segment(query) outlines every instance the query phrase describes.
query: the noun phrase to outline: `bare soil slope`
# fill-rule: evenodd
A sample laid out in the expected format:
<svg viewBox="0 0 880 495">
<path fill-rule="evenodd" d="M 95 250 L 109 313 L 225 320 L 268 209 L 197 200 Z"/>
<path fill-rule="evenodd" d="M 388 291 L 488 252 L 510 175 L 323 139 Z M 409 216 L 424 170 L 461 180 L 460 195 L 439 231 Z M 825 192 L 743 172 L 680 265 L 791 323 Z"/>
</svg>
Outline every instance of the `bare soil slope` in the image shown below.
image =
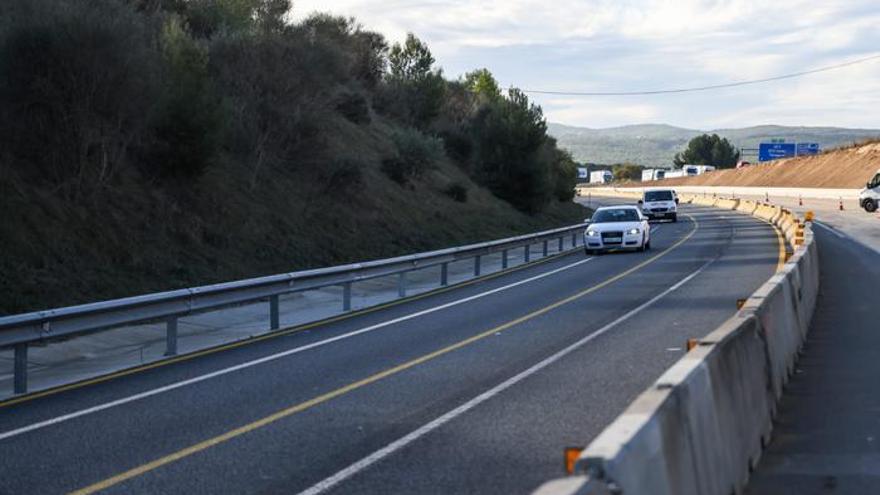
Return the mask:
<svg viewBox="0 0 880 495">
<path fill-rule="evenodd" d="M 720 170 L 695 177 L 663 180 L 657 183 L 664 185 L 766 187 L 851 188 L 849 189 L 863 188 L 866 183 L 880 167 L 880 142 L 873 142 L 830 151 L 816 156 L 785 159 L 741 169 Z"/>
</svg>

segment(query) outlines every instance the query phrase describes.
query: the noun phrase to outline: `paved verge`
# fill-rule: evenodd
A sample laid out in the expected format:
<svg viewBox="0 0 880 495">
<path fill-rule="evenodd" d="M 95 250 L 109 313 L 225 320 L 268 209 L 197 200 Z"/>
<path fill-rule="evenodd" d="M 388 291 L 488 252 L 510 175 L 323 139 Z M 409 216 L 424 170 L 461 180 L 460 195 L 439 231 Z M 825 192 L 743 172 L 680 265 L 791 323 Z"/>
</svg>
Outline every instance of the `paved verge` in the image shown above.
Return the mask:
<svg viewBox="0 0 880 495">
<path fill-rule="evenodd" d="M 848 239 L 840 238 L 825 230 L 814 229 L 819 244 L 821 287 L 811 330 L 796 369 L 781 402 L 772 440 L 751 480 L 747 493 L 751 495 L 822 494 L 880 494 L 880 380 L 880 268 L 880 254 Z"/>
</svg>

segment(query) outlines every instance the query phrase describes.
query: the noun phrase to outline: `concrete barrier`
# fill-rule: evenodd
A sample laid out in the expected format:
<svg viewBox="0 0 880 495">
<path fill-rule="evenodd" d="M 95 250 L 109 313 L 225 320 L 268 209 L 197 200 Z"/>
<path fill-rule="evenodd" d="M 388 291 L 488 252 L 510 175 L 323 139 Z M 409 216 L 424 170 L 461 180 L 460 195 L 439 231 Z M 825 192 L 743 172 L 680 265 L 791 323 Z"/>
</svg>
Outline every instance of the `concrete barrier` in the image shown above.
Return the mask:
<svg viewBox="0 0 880 495">
<path fill-rule="evenodd" d="M 668 370 L 591 443 L 576 463 L 576 476 L 544 485 L 536 493 L 543 495 L 597 494 L 724 495 L 743 493 L 750 471 L 757 464 L 763 448 L 769 440 L 776 406 L 806 336 L 818 293 L 819 275 L 817 247 L 808 226 L 804 232 L 804 242 L 780 271 L 755 292 L 736 315 L 699 341 L 698 345 Z M 713 201 L 720 207 L 745 211 L 772 222 L 782 230 L 795 234 L 799 223 L 790 212 L 774 206 L 722 199 Z M 693 197 L 694 204 L 701 204 L 709 200 Z"/>
<path fill-rule="evenodd" d="M 782 187 L 745 187 L 723 186 L 698 186 L 664 185 L 659 183 L 654 185 L 619 187 L 600 186 L 591 188 L 595 191 L 608 190 L 618 192 L 634 192 L 641 193 L 644 189 L 661 188 L 675 189 L 679 194 L 700 194 L 734 196 L 761 196 L 794 198 L 829 199 L 839 199 L 850 200 L 857 199 L 861 189 L 800 188 Z"/>
</svg>

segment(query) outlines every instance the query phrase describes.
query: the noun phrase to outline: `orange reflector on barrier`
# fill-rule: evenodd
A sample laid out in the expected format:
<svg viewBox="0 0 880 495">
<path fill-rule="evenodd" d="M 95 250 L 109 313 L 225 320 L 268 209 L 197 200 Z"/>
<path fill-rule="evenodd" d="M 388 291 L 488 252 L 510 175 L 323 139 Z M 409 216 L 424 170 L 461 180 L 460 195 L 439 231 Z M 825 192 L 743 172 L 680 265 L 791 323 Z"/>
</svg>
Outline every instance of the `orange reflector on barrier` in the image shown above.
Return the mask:
<svg viewBox="0 0 880 495">
<path fill-rule="evenodd" d="M 687 340 L 687 344 L 686 345 L 687 351 L 691 351 L 694 348 L 699 344 L 699 340 L 694 338 L 692 338 Z"/>
<path fill-rule="evenodd" d="M 811 222 L 814 220 L 814 212 L 812 211 L 807 211 L 805 214 L 805 220 Z"/>
<path fill-rule="evenodd" d="M 745 304 L 747 300 L 748 299 L 738 299 L 736 303 L 737 307 L 738 310 L 742 308 Z"/>
<path fill-rule="evenodd" d="M 574 470 L 576 462 L 585 448 L 583 447 L 567 447 L 564 452 L 565 460 L 565 467 L 566 473 L 570 475 L 574 474 Z"/>
</svg>

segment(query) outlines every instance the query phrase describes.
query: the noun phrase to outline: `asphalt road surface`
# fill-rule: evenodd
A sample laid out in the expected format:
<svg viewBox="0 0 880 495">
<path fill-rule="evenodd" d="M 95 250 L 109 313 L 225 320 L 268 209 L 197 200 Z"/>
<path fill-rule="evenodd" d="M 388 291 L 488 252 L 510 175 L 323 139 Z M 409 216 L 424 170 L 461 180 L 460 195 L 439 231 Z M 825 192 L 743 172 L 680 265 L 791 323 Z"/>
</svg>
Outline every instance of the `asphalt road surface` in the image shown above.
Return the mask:
<svg viewBox="0 0 880 495">
<path fill-rule="evenodd" d="M 878 384 L 880 377 L 880 293 L 880 253 L 827 228 L 813 228 L 819 247 L 821 281 L 820 292 L 810 331 L 794 374 L 783 395 L 771 441 L 752 477 L 747 493 L 752 495 L 825 494 L 870 495 L 880 493 L 880 396 Z"/>
<path fill-rule="evenodd" d="M 311 328 L 76 387 L 34 399 L 0 404 L 0 493 L 302 493 L 528 493 L 544 481 L 562 474 L 563 447 L 586 444 L 682 354 L 686 339 L 705 335 L 736 312 L 735 300 L 748 296 L 778 269 L 780 240 L 771 225 L 734 212 L 685 207 L 678 223 L 655 224 L 651 252 L 615 253 L 589 258 L 579 251 L 482 281 Z"/>
</svg>

